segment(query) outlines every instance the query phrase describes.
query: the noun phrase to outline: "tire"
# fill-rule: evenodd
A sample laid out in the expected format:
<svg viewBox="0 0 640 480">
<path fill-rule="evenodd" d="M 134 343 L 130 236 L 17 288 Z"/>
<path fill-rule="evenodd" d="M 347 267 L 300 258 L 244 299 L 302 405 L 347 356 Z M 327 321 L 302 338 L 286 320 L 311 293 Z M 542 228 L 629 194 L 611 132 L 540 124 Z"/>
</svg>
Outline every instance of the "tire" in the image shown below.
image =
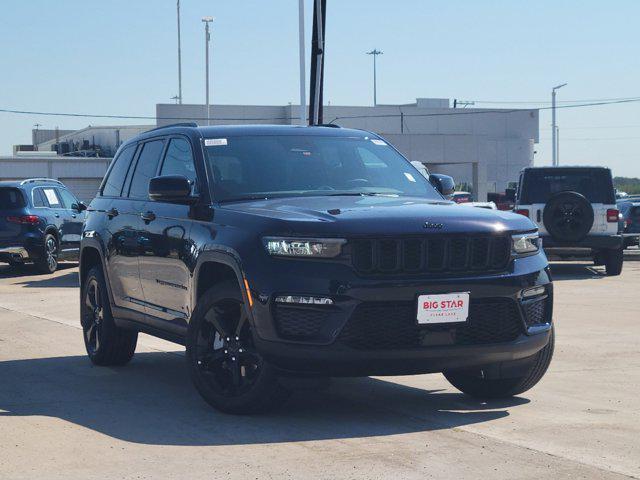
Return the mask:
<svg viewBox="0 0 640 480">
<path fill-rule="evenodd" d="M 197 390 L 206 402 L 222 412 L 237 414 L 250 414 L 268 411 L 283 405 L 290 392 L 281 385 L 274 367 L 264 360 L 254 346 L 250 323 L 238 284 L 232 281 L 213 286 L 199 300 L 189 324 L 186 345 L 186 359 L 190 375 Z"/>
<path fill-rule="evenodd" d="M 108 297 L 106 284 L 102 270 L 98 267 L 94 267 L 89 270 L 82 284 L 80 308 L 84 342 L 88 356 L 94 365 L 105 366 L 120 366 L 129 362 L 133 357 L 137 342 L 138 332 L 121 328 L 116 325 L 113 318 Z"/>
<path fill-rule="evenodd" d="M 49 274 L 53 273 L 56 271 L 58 264 L 59 244 L 56 236 L 50 233 L 46 233 L 44 239 L 44 246 L 42 256 L 35 263 L 37 269 L 40 273 Z"/>
<path fill-rule="evenodd" d="M 578 241 L 586 237 L 593 225 L 594 219 L 594 213 L 592 205 L 584 196 L 577 192 L 569 191 L 563 191 L 552 195 L 548 200 L 543 211 L 543 223 L 548 232 L 554 239 L 562 241 Z"/>
<path fill-rule="evenodd" d="M 554 346 L 554 330 L 552 329 L 548 344 L 533 357 L 524 374 L 516 377 L 502 378 L 485 378 L 482 370 L 472 371 L 454 371 L 444 372 L 445 377 L 452 385 L 465 394 L 475 398 L 486 399 L 493 399 L 506 398 L 518 395 L 530 389 L 539 382 L 546 372 L 553 356 Z M 502 366 L 507 367 L 511 362 L 503 362 Z"/>
<path fill-rule="evenodd" d="M 606 274 L 609 276 L 616 276 L 621 274 L 623 266 L 623 249 L 618 249 L 614 250 L 610 250 L 605 253 L 605 263 Z"/>
</svg>

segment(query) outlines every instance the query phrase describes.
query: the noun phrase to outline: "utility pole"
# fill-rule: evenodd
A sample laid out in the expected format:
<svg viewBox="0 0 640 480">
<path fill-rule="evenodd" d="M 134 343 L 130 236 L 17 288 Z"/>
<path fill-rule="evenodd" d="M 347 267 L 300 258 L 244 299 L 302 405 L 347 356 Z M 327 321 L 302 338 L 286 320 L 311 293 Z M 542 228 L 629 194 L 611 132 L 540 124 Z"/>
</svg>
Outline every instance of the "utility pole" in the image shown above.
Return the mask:
<svg viewBox="0 0 640 480">
<path fill-rule="evenodd" d="M 327 0 L 314 0 L 313 21 L 311 53 L 310 86 L 309 125 L 317 125 L 323 123 L 323 94 L 325 41 L 326 21 L 326 6 Z"/>
<path fill-rule="evenodd" d="M 35 125 L 34 123 L 35 130 L 32 141 L 34 148 L 35 151 L 39 150 L 38 149 L 38 131 L 40 126 L 42 126 L 41 124 L 37 123 Z"/>
<path fill-rule="evenodd" d="M 552 165 L 557 167 L 558 163 L 557 155 L 558 151 L 557 135 L 556 112 L 556 91 L 561 88 L 568 84 L 566 83 L 553 87 L 552 92 Z"/>
<path fill-rule="evenodd" d="M 209 86 L 209 53 L 210 31 L 209 24 L 214 21 L 214 17 L 209 16 L 202 18 L 202 22 L 205 23 L 205 53 L 206 75 L 206 105 L 207 125 L 210 125 L 210 109 Z"/>
<path fill-rule="evenodd" d="M 177 95 L 174 96 L 170 98 L 175 101 L 175 104 L 178 104 L 179 102 L 180 97 Z"/>
<path fill-rule="evenodd" d="M 305 31 L 304 24 L 305 26 L 304 11 L 304 0 L 299 0 L 299 59 L 300 103 L 299 119 L 300 125 L 306 125 L 306 85 L 305 62 Z"/>
<path fill-rule="evenodd" d="M 178 51 L 178 100 L 176 103 L 182 104 L 182 92 L 181 69 L 181 42 L 180 19 L 180 0 L 177 0 L 177 29 Z"/>
<path fill-rule="evenodd" d="M 373 50 L 367 53 L 366 51 L 367 55 L 373 55 L 373 103 L 375 107 L 377 104 L 377 82 L 376 61 L 376 57 L 379 55 L 383 54 L 383 52 L 376 49 Z"/>
</svg>

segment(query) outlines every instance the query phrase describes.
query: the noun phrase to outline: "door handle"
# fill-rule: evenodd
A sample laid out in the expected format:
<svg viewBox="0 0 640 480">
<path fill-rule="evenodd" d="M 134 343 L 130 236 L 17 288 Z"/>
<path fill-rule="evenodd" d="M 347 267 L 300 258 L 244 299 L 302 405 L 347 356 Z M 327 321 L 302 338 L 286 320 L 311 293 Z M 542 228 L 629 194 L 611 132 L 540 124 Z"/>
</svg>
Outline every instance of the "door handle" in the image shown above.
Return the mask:
<svg viewBox="0 0 640 480">
<path fill-rule="evenodd" d="M 140 215 L 142 219 L 143 220 L 147 223 L 151 222 L 151 221 L 155 220 L 156 216 L 153 212 L 149 211 L 145 212 L 147 213 L 141 213 Z"/>
<path fill-rule="evenodd" d="M 61 216 L 57 213 L 54 213 L 54 217 L 58 218 Z"/>
<path fill-rule="evenodd" d="M 78 216 L 75 214 L 71 214 L 72 219 L 73 218 L 76 218 Z"/>
<path fill-rule="evenodd" d="M 106 212 L 108 217 L 110 219 L 118 215 L 119 213 L 117 209 L 113 208 Z"/>
</svg>

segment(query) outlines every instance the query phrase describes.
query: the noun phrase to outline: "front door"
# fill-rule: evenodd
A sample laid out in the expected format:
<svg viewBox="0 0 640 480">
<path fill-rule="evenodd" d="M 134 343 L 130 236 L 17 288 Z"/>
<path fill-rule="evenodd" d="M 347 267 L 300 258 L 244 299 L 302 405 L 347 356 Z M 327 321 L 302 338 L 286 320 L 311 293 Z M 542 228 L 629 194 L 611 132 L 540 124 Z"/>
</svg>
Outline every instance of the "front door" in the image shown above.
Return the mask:
<svg viewBox="0 0 640 480">
<path fill-rule="evenodd" d="M 149 201 L 145 207 L 145 225 L 148 241 L 140 258 L 141 281 L 148 314 L 157 318 L 183 324 L 190 315 L 190 288 L 191 272 L 189 259 L 193 255 L 190 234 L 192 223 L 190 219 L 190 206 L 163 202 Z M 193 156 L 189 140 L 182 137 L 170 138 L 160 170 L 158 175 L 183 175 L 192 182 L 193 194 L 197 189 L 197 177 L 195 172 Z"/>
</svg>

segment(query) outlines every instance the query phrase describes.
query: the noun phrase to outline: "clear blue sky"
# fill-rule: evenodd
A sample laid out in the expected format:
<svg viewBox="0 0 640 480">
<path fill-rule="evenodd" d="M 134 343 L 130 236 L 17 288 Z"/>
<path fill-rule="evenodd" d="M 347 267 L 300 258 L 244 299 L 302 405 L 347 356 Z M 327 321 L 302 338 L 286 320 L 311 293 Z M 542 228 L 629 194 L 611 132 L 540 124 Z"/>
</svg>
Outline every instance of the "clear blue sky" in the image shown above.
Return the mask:
<svg viewBox="0 0 640 480">
<path fill-rule="evenodd" d="M 640 0 L 598 1 L 432 0 L 328 0 L 327 46 L 325 96 L 332 104 L 367 105 L 371 102 L 371 58 L 363 53 L 375 47 L 385 52 L 379 59 L 378 103 L 409 103 L 417 97 L 438 97 L 498 101 L 549 101 L 551 86 L 568 81 L 569 85 L 560 91 L 559 100 L 640 97 Z M 155 103 L 168 102 L 177 93 L 175 0 L 25 0 L 2 2 L 0 20 L 0 108 L 49 111 L 141 115 L 155 115 Z M 213 102 L 229 104 L 281 104 L 298 101 L 297 0 L 182 0 L 183 94 L 185 103 L 204 103 L 204 55 L 202 15 L 216 16 L 213 28 Z M 619 175 L 640 176 L 640 103 L 559 111 L 562 163 L 607 164 Z M 91 124 L 114 124 L 109 120 L 22 116 L 0 113 L 0 154 L 9 154 L 13 143 L 30 143 L 30 129 L 37 122 L 45 128 L 79 128 Z M 541 112 L 541 143 L 537 147 L 536 164 L 550 163 L 550 114 Z M 311 0 L 307 0 L 307 37 L 311 30 Z M 154 123 L 139 121 L 120 121 L 116 123 Z"/>
</svg>

